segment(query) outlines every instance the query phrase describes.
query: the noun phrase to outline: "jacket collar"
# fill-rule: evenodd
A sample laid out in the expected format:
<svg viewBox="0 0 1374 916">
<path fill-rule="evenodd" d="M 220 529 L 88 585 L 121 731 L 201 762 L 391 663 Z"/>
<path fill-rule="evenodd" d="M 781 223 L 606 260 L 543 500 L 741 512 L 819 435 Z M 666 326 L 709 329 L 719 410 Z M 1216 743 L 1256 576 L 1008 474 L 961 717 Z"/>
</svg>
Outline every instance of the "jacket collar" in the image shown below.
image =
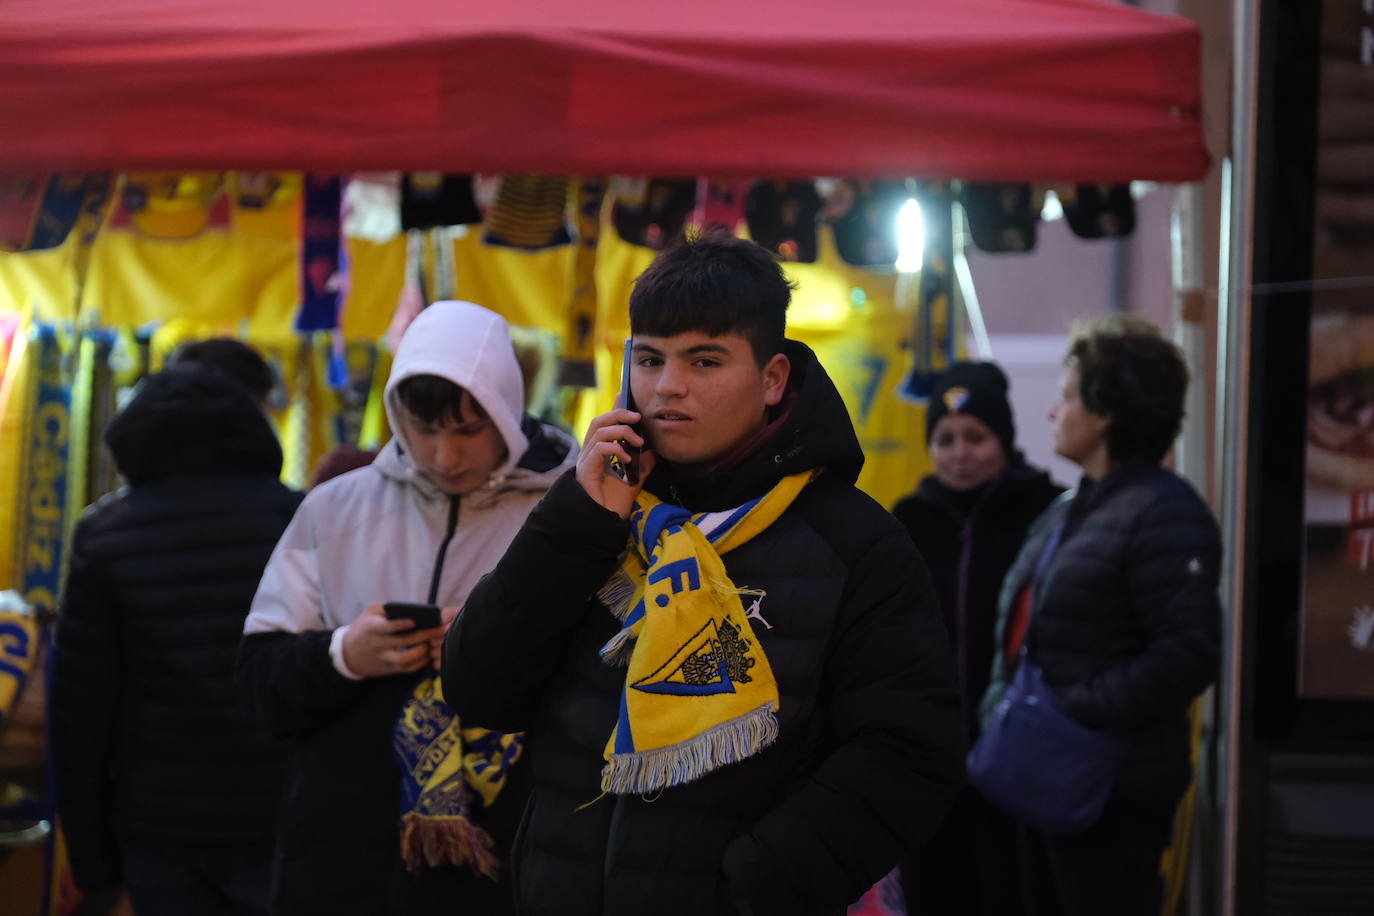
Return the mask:
<svg viewBox="0 0 1374 916">
<path fill-rule="evenodd" d="M 1073 525 L 1087 513 L 1104 502 L 1113 494 L 1140 477 L 1159 470 L 1159 464 L 1143 460 L 1134 460 L 1121 463 L 1100 479 L 1096 480 L 1086 475 L 1081 478 L 1079 485 L 1074 494 L 1069 517 L 1069 525 Z"/>
</svg>

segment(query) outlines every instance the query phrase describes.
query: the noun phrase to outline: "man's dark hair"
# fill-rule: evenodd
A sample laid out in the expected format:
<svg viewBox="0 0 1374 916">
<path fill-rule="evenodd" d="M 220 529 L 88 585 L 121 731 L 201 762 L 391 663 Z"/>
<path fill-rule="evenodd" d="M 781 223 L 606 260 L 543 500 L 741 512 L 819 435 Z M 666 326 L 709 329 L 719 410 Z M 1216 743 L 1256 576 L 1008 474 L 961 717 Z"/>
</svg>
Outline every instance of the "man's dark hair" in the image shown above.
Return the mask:
<svg viewBox="0 0 1374 916">
<path fill-rule="evenodd" d="M 714 336 L 736 333 L 748 339 L 760 367 L 783 349 L 787 310 L 794 285 L 788 281 L 777 258 L 761 246 L 719 230 L 689 236 L 661 253 L 635 281 L 630 298 L 631 333 L 667 338 L 691 331 Z"/>
<path fill-rule="evenodd" d="M 1143 460 L 1159 463 L 1168 453 L 1181 428 L 1189 372 L 1183 355 L 1177 346 L 1163 337 L 1153 324 L 1135 316 L 1119 314 L 1074 322 L 1065 365 L 1078 371 L 1080 396 L 1086 408 L 1097 415 L 1109 415 L 1113 419 L 1106 433 L 1108 453 L 1114 461 Z"/>
<path fill-rule="evenodd" d="M 172 367 L 187 364 L 209 366 L 229 376 L 250 390 L 258 402 L 266 402 L 275 385 L 275 379 L 271 368 L 253 348 L 233 338 L 218 337 L 189 342 L 177 349 L 169 362 Z"/>
<path fill-rule="evenodd" d="M 364 467 L 372 463 L 377 454 L 377 450 L 363 449 L 353 444 L 343 443 L 328 452 L 317 462 L 306 489 L 313 489 L 317 486 L 349 471 Z"/>
<path fill-rule="evenodd" d="M 488 415 L 478 400 L 469 395 L 466 399 L 470 406 L 466 414 L 464 404 L 466 389 L 447 379 L 429 374 L 420 374 L 405 378 L 397 386 L 397 395 L 406 410 L 424 423 L 437 425 L 450 421 L 461 423 L 473 419 L 487 419 Z"/>
</svg>

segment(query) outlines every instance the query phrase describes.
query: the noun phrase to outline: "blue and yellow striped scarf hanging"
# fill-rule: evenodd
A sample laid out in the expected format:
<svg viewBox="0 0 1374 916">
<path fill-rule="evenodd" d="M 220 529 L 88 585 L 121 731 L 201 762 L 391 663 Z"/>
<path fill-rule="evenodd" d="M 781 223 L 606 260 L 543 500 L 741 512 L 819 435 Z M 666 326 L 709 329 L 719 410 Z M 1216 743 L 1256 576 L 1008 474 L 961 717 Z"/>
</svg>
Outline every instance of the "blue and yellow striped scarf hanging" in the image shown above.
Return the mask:
<svg viewBox="0 0 1374 916">
<path fill-rule="evenodd" d="M 66 556 L 66 533 L 73 508 L 69 501 L 70 461 L 85 459 L 72 454 L 72 367 L 75 336 L 58 326 L 35 322 L 17 332 L 26 334 L 24 341 L 16 339 L 0 394 L 0 451 L 7 479 L 0 482 L 0 512 L 10 515 L 0 527 L 0 588 L 12 588 L 40 614 L 56 611 Z"/>
<path fill-rule="evenodd" d="M 42 638 L 37 616 L 15 590 L 0 591 L 0 734 L 8 724 L 25 687 L 36 671 Z"/>
<path fill-rule="evenodd" d="M 815 475 L 810 471 L 783 478 L 767 494 L 728 513 L 701 514 L 663 503 L 647 491 L 641 494 L 631 515 L 631 538 L 619 569 L 597 595 L 624 625 L 600 652 L 607 663 L 628 664 L 618 720 L 606 747 L 601 789 L 611 794 L 643 794 L 695 780 L 723 766 L 752 756 L 777 740 L 778 689 L 769 662 L 755 639 L 739 595 L 752 593 L 732 583 L 720 556 L 766 530 L 788 507 Z"/>
<path fill-rule="evenodd" d="M 504 734 L 480 728 L 463 728 L 457 715 L 444 701 L 438 676 L 422 678 L 408 698 L 394 731 L 394 750 L 402 772 L 401 854 L 410 872 L 418 871 L 422 863 L 432 867 L 451 865 L 463 867 L 496 881 L 501 863 L 489 834 L 473 818 L 475 802 L 490 808 L 504 786 L 511 767 L 519 760 L 523 750 L 523 734 Z"/>
</svg>

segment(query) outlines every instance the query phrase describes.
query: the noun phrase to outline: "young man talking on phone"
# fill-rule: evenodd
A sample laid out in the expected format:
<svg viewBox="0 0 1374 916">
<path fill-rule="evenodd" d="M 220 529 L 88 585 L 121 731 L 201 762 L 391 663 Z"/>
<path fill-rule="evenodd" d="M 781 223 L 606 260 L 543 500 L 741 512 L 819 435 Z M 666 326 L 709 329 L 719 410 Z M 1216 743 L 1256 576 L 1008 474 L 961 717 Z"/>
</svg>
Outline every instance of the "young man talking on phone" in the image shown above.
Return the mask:
<svg viewBox="0 0 1374 916">
<path fill-rule="evenodd" d="M 722 234 L 708 234 L 667 250 L 637 279 L 630 301 L 633 411 L 619 407 L 593 420 L 575 470 L 552 486 L 494 570 L 473 591 L 444 648 L 444 693 L 466 721 L 499 730 L 526 730 L 535 786 L 512 857 L 521 916 L 838 915 L 938 825 L 963 778 L 959 706 L 945 635 L 926 570 L 898 523 L 853 485 L 864 459 L 842 399 L 809 348 L 783 338 L 791 289 L 778 263 L 762 247 Z M 639 487 L 625 483 L 610 460 L 631 460 L 625 444 L 642 447 Z"/>
<path fill-rule="evenodd" d="M 394 437 L 372 463 L 323 483 L 308 494 L 270 559 L 245 624 L 237 676 L 259 718 L 277 735 L 295 740 L 281 815 L 272 905 L 274 914 L 502 914 L 512 912 L 509 869 L 501 867 L 527 794 L 521 737 L 478 729 L 455 717 L 437 690 L 438 654 L 443 634 L 479 578 L 494 565 L 548 485 L 575 462 L 576 447 L 566 435 L 523 414 L 523 382 L 504 318 L 471 303 L 446 301 L 429 306 L 410 324 L 396 352 L 384 400 Z M 439 607 L 440 626 L 416 627 Z"/>
</svg>

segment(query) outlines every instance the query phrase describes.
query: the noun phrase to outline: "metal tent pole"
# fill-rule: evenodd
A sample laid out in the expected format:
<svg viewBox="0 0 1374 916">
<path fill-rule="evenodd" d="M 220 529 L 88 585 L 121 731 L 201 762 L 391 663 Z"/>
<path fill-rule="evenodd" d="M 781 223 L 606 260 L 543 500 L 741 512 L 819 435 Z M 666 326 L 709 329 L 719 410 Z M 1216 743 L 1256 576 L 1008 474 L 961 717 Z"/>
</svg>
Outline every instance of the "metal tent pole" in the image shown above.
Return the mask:
<svg viewBox="0 0 1374 916">
<path fill-rule="evenodd" d="M 1231 156 L 1223 165 L 1224 220 L 1220 266 L 1218 362 L 1217 366 L 1218 406 L 1216 479 L 1221 491 L 1221 521 L 1225 551 L 1223 564 L 1224 650 L 1220 683 L 1221 743 L 1219 773 L 1221 808 L 1221 871 L 1216 912 L 1222 916 L 1235 916 L 1240 793 L 1240 750 L 1244 743 L 1243 720 L 1245 694 L 1242 652 L 1246 605 L 1247 441 L 1249 436 L 1251 335 L 1253 304 L 1251 293 L 1259 40 L 1259 4 L 1253 0 L 1233 0 L 1233 92 Z"/>
</svg>

